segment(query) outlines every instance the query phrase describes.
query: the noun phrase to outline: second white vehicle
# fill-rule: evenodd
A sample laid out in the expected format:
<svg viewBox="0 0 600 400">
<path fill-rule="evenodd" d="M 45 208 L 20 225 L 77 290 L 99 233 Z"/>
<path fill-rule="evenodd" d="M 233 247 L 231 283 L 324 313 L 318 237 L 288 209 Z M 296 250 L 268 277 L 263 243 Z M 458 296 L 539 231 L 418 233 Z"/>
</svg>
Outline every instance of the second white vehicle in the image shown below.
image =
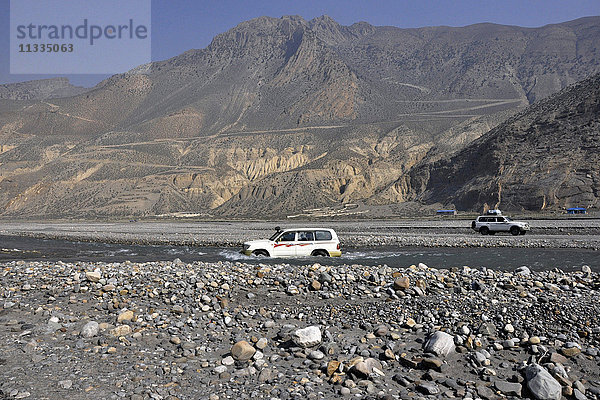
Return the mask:
<svg viewBox="0 0 600 400">
<path fill-rule="evenodd" d="M 481 233 L 483 235 L 493 235 L 498 232 L 510 232 L 513 236 L 523 235 L 530 230 L 529 224 L 525 222 L 516 221 L 504 216 L 496 214 L 478 216 L 477 219 L 472 222 L 471 228 L 477 232 Z"/>
<path fill-rule="evenodd" d="M 298 228 L 281 230 L 276 227 L 276 233 L 269 239 L 257 240 L 249 241 L 244 243 L 242 253 L 246 255 L 281 257 L 316 256 L 328 256 L 337 257 L 341 256 L 340 243 L 337 234 L 333 229 L 321 228 Z"/>
</svg>

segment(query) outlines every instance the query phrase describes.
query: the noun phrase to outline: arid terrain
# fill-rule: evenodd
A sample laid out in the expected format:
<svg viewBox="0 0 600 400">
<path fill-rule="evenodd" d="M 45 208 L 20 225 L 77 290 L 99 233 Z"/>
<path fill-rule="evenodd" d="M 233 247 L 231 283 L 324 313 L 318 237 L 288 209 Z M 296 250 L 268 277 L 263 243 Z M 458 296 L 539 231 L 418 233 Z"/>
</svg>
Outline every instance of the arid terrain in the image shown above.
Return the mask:
<svg viewBox="0 0 600 400">
<path fill-rule="evenodd" d="M 329 266 L 311 262 L 304 266 L 247 264 L 239 262 L 187 263 L 177 260 L 165 262 L 85 263 L 11 261 L 0 264 L 0 399 L 170 399 L 331 399 L 345 397 L 367 399 L 518 399 L 596 399 L 600 398 L 599 275 L 587 266 L 569 274 L 559 269 L 534 273 L 525 267 L 509 272 L 463 266 L 440 270 L 421 264 L 403 267 L 347 265 Z"/>
<path fill-rule="evenodd" d="M 40 218 L 142 216 L 182 213 L 267 219 L 302 214 L 311 209 L 357 203 L 366 206 L 397 205 L 408 201 L 477 210 L 486 205 L 518 210 L 557 210 L 566 206 L 597 207 L 597 76 L 554 98 L 569 101 L 557 104 L 547 97 L 600 71 L 600 18 L 592 17 L 536 28 L 482 24 L 458 28 L 438 27 L 407 29 L 374 26 L 363 22 L 344 27 L 325 15 L 308 21 L 299 17 L 259 18 L 247 21 L 218 36 L 208 46 L 107 79 L 91 89 L 74 88 L 62 79 L 0 86 L 0 216 Z M 468 169 L 478 148 L 495 152 L 478 158 L 482 168 Z M 453 173 L 450 187 L 442 178 Z"/>
</svg>

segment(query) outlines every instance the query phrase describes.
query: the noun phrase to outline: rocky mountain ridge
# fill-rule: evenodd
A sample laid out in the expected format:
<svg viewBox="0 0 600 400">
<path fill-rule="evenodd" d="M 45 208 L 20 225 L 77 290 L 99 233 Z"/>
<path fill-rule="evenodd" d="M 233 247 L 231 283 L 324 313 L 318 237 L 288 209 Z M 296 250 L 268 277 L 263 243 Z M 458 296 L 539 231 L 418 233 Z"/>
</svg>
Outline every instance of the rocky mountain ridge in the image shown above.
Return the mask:
<svg viewBox="0 0 600 400">
<path fill-rule="evenodd" d="M 0 99 L 17 100 L 40 100 L 65 97 L 73 96 L 87 92 L 87 88 L 72 85 L 67 78 L 49 78 L 51 79 L 36 80 L 10 84 L 0 84 Z"/>
<path fill-rule="evenodd" d="M 576 207 L 597 207 L 600 187 L 600 73 L 529 107 L 523 112 L 509 119 L 469 145 L 451 158 L 432 163 L 425 163 L 411 171 L 409 184 L 425 189 L 417 198 L 423 202 L 435 201 L 455 204 L 459 209 L 496 208 L 536 210 Z"/>
<path fill-rule="evenodd" d="M 216 37 L 206 49 L 190 51 L 168 60 L 153 63 L 142 73 L 142 68 L 109 78 L 87 92 L 69 97 L 41 100 L 0 100 L 0 214 L 8 216 L 140 216 L 187 212 L 215 215 L 265 218 L 295 214 L 305 209 L 357 202 L 368 204 L 393 204 L 417 198 L 430 202 L 439 199 L 423 194 L 427 179 L 415 184 L 408 173 L 416 166 L 451 156 L 525 106 L 599 70 L 600 17 L 592 17 L 536 29 L 484 24 L 458 28 L 439 27 L 412 29 L 377 27 L 362 22 L 345 27 L 325 16 L 308 21 L 294 16 L 278 18 L 263 17 L 247 21 Z"/>
</svg>

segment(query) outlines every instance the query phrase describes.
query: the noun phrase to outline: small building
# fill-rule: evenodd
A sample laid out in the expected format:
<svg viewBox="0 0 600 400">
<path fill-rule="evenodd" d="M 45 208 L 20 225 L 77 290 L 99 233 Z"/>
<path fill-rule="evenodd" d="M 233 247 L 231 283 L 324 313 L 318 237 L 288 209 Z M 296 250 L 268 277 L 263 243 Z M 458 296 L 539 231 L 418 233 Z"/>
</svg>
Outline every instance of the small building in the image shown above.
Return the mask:
<svg viewBox="0 0 600 400">
<path fill-rule="evenodd" d="M 586 208 L 582 207 L 575 207 L 571 208 L 568 208 L 567 210 L 567 214 L 586 214 L 587 212 Z"/>
<path fill-rule="evenodd" d="M 457 214 L 456 210 L 437 210 L 436 214 L 439 216 L 446 216 L 455 215 Z"/>
</svg>

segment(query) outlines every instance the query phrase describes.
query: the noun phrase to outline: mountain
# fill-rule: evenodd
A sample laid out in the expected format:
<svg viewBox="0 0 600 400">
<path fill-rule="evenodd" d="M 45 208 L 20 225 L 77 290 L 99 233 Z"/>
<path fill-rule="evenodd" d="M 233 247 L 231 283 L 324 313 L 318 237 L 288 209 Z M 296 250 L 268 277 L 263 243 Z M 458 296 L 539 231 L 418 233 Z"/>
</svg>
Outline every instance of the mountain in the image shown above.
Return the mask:
<svg viewBox="0 0 600 400">
<path fill-rule="evenodd" d="M 600 16 L 537 28 L 479 24 L 461 28 L 437 27 L 406 29 L 373 26 L 363 22 L 344 27 L 325 15 L 310 21 L 294 16 L 278 18 L 263 17 L 247 21 L 216 37 L 207 48 L 187 52 L 173 58 L 110 77 L 85 93 L 50 99 L 17 97 L 14 90 L 0 100 L 0 215 L 40 217 L 150 215 L 184 212 L 263 218 L 295 214 L 307 208 L 335 206 L 343 203 L 390 204 L 416 198 L 426 183 L 409 184 L 411 170 L 417 165 L 446 159 L 523 108 L 600 70 Z"/>
<path fill-rule="evenodd" d="M 40 100 L 65 97 L 74 96 L 85 92 L 89 89 L 71 85 L 67 78 L 50 78 L 52 79 L 37 80 L 18 83 L 0 85 L 0 99 L 19 100 Z"/>
<path fill-rule="evenodd" d="M 529 107 L 523 112 L 509 119 L 466 147 L 451 158 L 432 163 L 424 163 L 411 171 L 408 186 L 413 186 L 412 193 L 422 190 L 417 199 L 426 202 L 438 202 L 455 205 L 460 209 L 479 209 L 486 207 L 519 210 L 538 210 L 580 206 L 587 207 L 597 207 L 600 199 L 600 74 L 597 74 Z"/>
</svg>

